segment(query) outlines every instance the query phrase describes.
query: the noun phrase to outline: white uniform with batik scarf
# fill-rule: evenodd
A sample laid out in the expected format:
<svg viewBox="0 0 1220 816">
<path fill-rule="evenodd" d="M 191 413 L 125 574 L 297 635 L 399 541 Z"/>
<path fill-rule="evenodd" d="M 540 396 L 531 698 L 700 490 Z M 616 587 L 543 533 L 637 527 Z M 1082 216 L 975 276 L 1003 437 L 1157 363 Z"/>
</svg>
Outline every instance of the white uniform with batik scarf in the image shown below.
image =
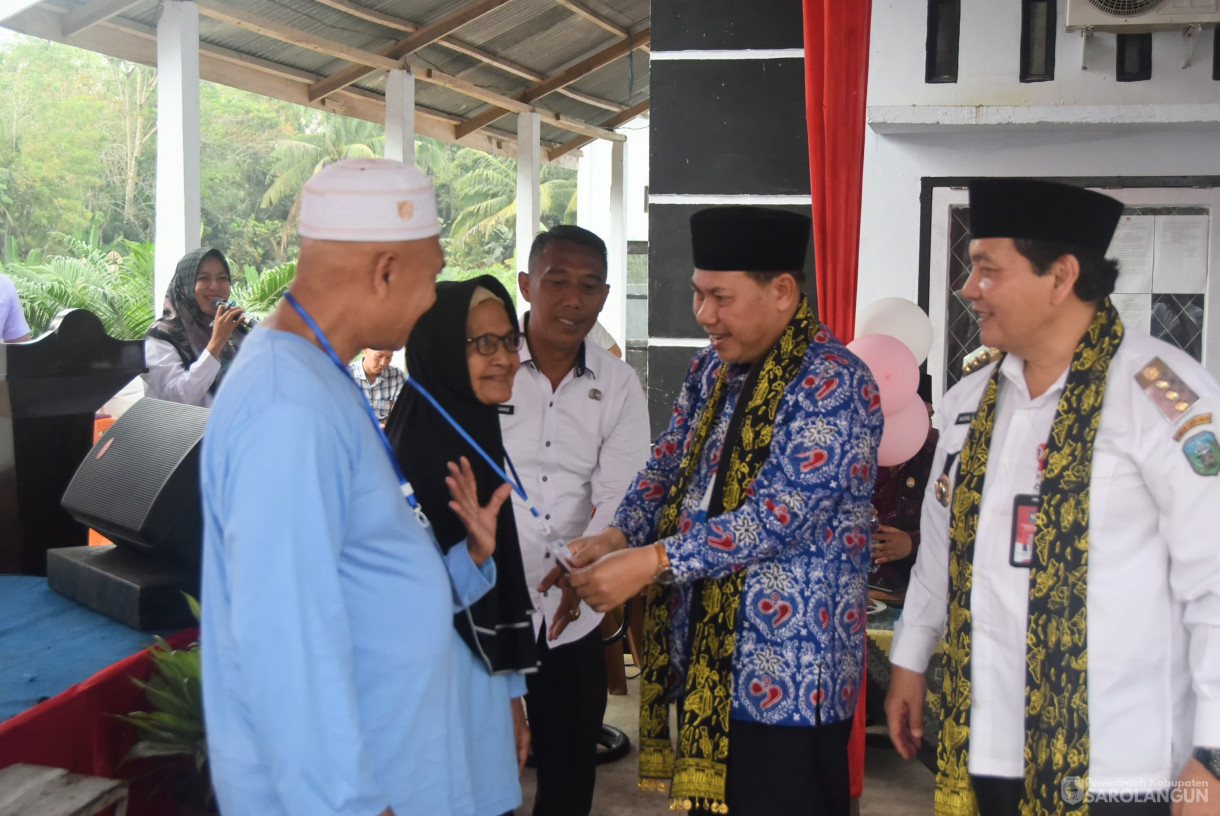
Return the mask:
<svg viewBox="0 0 1220 816">
<path fill-rule="evenodd" d="M 1087 594 L 1090 791 L 1152 789 L 1165 786 L 1177 777 L 1193 746 L 1220 746 L 1220 493 L 1220 446 L 1220 387 L 1206 370 L 1181 350 L 1129 329 L 1112 361 L 1095 445 L 1091 480 Z M 1001 364 L 994 430 L 979 514 L 970 604 L 973 620 L 969 769 L 972 775 L 1023 777 L 1025 655 L 1029 570 L 1010 565 L 1014 495 L 1034 493 L 1038 446 L 1047 441 L 1065 378 L 1032 400 L 1025 386 L 1022 359 L 1009 354 Z M 965 378 L 945 395 L 938 408 L 940 437 L 923 506 L 921 546 L 890 656 L 895 665 L 923 672 L 944 630 L 948 598 L 949 508 L 937 500 L 936 481 L 950 455 L 950 496 L 958 465 L 956 461 L 994 364 Z M 1195 394 L 1155 399 L 1135 377 L 1158 358 Z"/>
</svg>

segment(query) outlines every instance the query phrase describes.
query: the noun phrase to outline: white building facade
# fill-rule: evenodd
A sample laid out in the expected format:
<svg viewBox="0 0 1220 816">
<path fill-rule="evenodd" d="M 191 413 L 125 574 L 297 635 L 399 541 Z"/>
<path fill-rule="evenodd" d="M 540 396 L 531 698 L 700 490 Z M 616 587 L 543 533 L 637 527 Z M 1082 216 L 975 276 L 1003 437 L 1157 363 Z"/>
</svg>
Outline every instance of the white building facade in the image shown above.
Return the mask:
<svg viewBox="0 0 1220 816">
<path fill-rule="evenodd" d="M 975 176 L 1028 176 L 1098 187 L 1128 204 L 1123 229 L 1109 252 L 1123 262 L 1117 303 L 1126 321 L 1187 348 L 1220 375 L 1220 320 L 1212 307 L 1220 288 L 1220 100 L 1214 20 L 1220 19 L 1214 0 L 1168 0 L 1209 22 L 1198 30 L 1182 25 L 1145 35 L 1133 26 L 1122 40 L 1110 31 L 1067 31 L 1068 13 L 1093 0 L 875 0 L 873 7 L 857 307 L 890 295 L 918 301 L 932 318 L 937 342 L 927 363 L 936 397 L 957 380 L 962 355 L 977 347 L 977 329 L 957 291 L 969 273 L 964 249 L 970 237 L 964 183 Z M 937 37 L 937 14 L 955 14 L 947 37 Z M 1037 13 L 1052 15 L 1041 26 Z"/>
</svg>

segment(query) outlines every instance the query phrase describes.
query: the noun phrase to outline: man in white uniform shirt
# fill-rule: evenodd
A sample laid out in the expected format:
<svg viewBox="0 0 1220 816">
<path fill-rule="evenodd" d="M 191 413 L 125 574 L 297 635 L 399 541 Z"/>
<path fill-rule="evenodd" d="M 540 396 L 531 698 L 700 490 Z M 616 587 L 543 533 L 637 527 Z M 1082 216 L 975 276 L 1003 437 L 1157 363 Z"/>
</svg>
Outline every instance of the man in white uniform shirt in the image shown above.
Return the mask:
<svg viewBox="0 0 1220 816">
<path fill-rule="evenodd" d="M 1220 526 L 1220 453 L 1213 416 L 1220 417 L 1220 387 L 1202 366 L 1181 351 L 1122 323 L 1109 300 L 1118 266 L 1103 257 L 1122 212 L 1121 202 L 1080 188 L 1029 180 L 983 179 L 970 184 L 972 272 L 963 290 L 978 318 L 983 343 L 1007 352 L 1003 358 L 968 376 L 946 394 L 938 411 L 942 426 L 922 515 L 922 543 L 890 655 L 895 668 L 886 704 L 891 738 L 904 757 L 912 756 L 922 737 L 924 670 L 943 633 L 946 657 L 935 813 L 1025 814 L 1170 814 L 1220 814 L 1220 552 L 1214 533 Z"/>
<path fill-rule="evenodd" d="M 526 345 L 520 351 L 522 365 L 515 377 L 511 404 L 501 407 L 501 424 L 505 447 L 527 492 L 556 534 L 565 542 L 600 532 L 609 524 L 622 497 L 648 453 L 649 423 L 643 391 L 632 367 L 585 339 L 607 298 L 607 257 L 604 243 L 595 234 L 575 226 L 559 226 L 538 235 L 531 248 L 528 273 L 519 274 L 520 290 L 532 308 L 525 318 Z M 607 689 L 599 614 L 583 604 L 571 590 L 553 586 L 544 596 L 536 590 L 555 566 L 536 521 L 521 504 L 515 510 L 526 576 L 535 606 L 534 624 L 539 634 L 540 671 L 527 676 L 527 707 L 538 780 L 533 816 L 581 816 L 590 812 L 595 777 L 597 742 L 605 709 Z"/>
</svg>

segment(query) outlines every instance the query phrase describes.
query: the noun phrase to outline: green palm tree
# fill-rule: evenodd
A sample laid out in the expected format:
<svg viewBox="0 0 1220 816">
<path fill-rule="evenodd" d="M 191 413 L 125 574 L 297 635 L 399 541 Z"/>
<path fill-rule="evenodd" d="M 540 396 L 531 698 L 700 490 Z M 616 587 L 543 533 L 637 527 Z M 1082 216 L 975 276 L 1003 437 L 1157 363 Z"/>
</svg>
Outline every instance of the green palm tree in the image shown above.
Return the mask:
<svg viewBox="0 0 1220 816">
<path fill-rule="evenodd" d="M 515 228 L 517 180 L 516 161 L 467 148 L 458 153 L 454 162 L 457 171 L 454 187 L 456 193 L 458 213 L 449 236 L 451 246 L 461 258 L 469 258 L 473 252 L 483 254 L 476 262 L 504 256 L 496 245 L 499 240 L 508 240 L 510 245 Z M 574 222 L 576 214 L 576 194 L 577 181 L 575 171 L 545 165 L 541 172 L 540 202 L 543 225 L 549 227 L 557 224 Z"/>
<path fill-rule="evenodd" d="M 119 339 L 137 339 L 142 337 L 155 316 L 152 300 L 153 280 L 152 243 L 125 242 L 130 254 L 125 258 L 115 252 L 106 252 L 98 248 L 95 241 L 85 242 L 61 234 L 56 237 L 64 243 L 71 254 L 42 257 L 40 253 L 31 253 L 24 263 L 12 260 L 0 265 L 0 269 L 11 277 L 18 290 L 33 335 L 40 335 L 61 310 L 71 308 L 84 308 L 97 315 L 110 335 Z"/>
<path fill-rule="evenodd" d="M 378 157 L 384 153 L 384 128 L 374 123 L 343 116 L 327 114 L 322 116 L 320 128 L 277 143 L 272 153 L 273 165 L 269 175 L 271 183 L 261 200 L 261 206 L 269 207 L 288 197 L 297 199 L 306 181 L 328 164 L 345 159 Z"/>
</svg>

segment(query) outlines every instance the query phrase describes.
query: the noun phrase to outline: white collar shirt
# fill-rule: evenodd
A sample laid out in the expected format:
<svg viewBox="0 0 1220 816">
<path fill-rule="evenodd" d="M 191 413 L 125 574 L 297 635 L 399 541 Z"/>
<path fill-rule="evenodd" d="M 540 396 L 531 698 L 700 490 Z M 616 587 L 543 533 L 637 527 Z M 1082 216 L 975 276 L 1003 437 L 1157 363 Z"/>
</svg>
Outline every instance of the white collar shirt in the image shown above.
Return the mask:
<svg viewBox="0 0 1220 816">
<path fill-rule="evenodd" d="M 1220 418 L 1220 386 L 1198 363 L 1169 345 L 1129 329 L 1111 364 L 1094 454 L 1090 485 L 1087 631 L 1091 790 L 1157 789 L 1176 779 L 1193 745 L 1220 746 L 1220 549 L 1213 543 L 1220 524 L 1220 479 L 1194 469 L 1183 448 L 1192 439 L 1217 431 L 1211 417 Z M 1025 656 L 1029 571 L 1009 565 L 1014 495 L 1035 492 L 1038 445 L 1047 441 L 1067 374 L 1040 397 L 1030 399 L 1024 380 L 1023 361 L 1009 354 L 1001 364 L 995 422 L 981 504 L 972 573 L 971 609 L 973 621 L 969 769 L 973 775 L 1023 777 Z M 923 506 L 920 550 L 890 655 L 893 664 L 923 672 L 943 633 L 947 611 L 950 510 L 935 498 L 935 483 L 949 457 L 958 455 L 993 367 L 987 368 L 965 379 L 944 396 L 938 414 L 941 433 Z M 1199 396 L 1197 401 L 1170 422 L 1134 377 L 1158 356 Z M 946 470 L 955 480 L 957 461 Z"/>
<path fill-rule="evenodd" d="M 527 343 L 520 348 L 521 366 L 515 377 L 511 402 L 501 408 L 501 424 L 504 446 L 528 495 L 557 536 L 565 542 L 600 532 L 611 523 L 618 505 L 649 453 L 649 420 L 644 393 L 634 369 L 605 350 L 586 342 L 577 364 L 553 391 L 549 378 L 535 367 Z M 514 509 L 528 590 L 534 603 L 535 630 L 548 625 L 562 597 L 557 588 L 542 596 L 536 589 L 555 563 L 548 555 L 541 528 L 519 496 L 513 494 Z M 572 642 L 598 626 L 602 616 L 582 603 L 580 616 L 566 627 L 552 647 Z"/>
</svg>

